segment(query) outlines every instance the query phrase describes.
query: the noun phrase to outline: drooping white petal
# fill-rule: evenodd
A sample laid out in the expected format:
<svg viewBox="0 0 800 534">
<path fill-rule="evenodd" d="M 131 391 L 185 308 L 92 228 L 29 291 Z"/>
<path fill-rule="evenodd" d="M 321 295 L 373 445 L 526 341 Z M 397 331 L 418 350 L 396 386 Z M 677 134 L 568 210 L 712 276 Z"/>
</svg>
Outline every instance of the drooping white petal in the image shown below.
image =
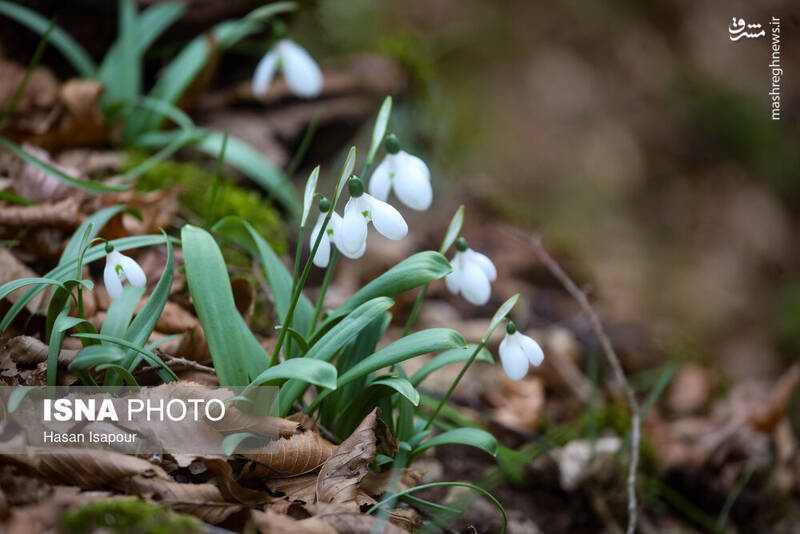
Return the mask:
<svg viewBox="0 0 800 534">
<path fill-rule="evenodd" d="M 328 236 L 328 231 L 330 228 L 333 221 L 331 219 L 327 228 L 320 241 L 320 244 L 315 255 L 314 254 L 313 262 L 317 267 L 324 268 L 328 266 L 330 255 L 330 240 Z M 310 236 L 309 249 L 311 251 L 316 241 L 325 219 L 325 214 L 320 214 Z"/>
<path fill-rule="evenodd" d="M 278 45 L 281 58 L 281 65 L 286 82 L 292 92 L 299 97 L 308 98 L 313 98 L 321 92 L 323 84 L 323 78 L 320 68 L 310 55 L 300 46 L 288 39 L 284 39 Z"/>
<path fill-rule="evenodd" d="M 527 374 L 529 362 L 524 353 L 522 348 L 513 335 L 507 335 L 500 344 L 499 349 L 499 354 L 503 368 L 509 378 L 515 381 L 522 379 Z"/>
<path fill-rule="evenodd" d="M 461 292 L 467 301 L 478 306 L 486 304 L 489 300 L 491 292 L 491 287 L 488 279 L 485 273 L 475 264 L 468 261 L 463 261 L 463 269 L 460 276 L 460 286 Z"/>
<path fill-rule="evenodd" d="M 362 245 L 357 251 L 353 252 L 346 251 L 340 242 L 340 239 L 337 239 L 337 235 L 342 235 L 340 234 L 334 234 L 334 242 L 341 253 L 346 257 L 352 259 L 357 259 L 362 257 L 365 253 L 367 244 L 365 239 Z"/>
<path fill-rule="evenodd" d="M 421 211 L 429 208 L 432 202 L 432 188 L 429 173 L 424 163 L 415 157 L 400 151 L 397 155 L 396 173 L 392 182 L 395 192 L 400 200 L 410 208 Z"/>
<path fill-rule="evenodd" d="M 347 256 L 351 257 L 355 255 L 365 246 L 368 229 L 368 222 L 361 209 L 358 200 L 351 198 L 345 206 L 345 212 L 338 233 L 338 241 L 340 250 Z"/>
<path fill-rule="evenodd" d="M 119 262 L 124 272 L 127 279 L 133 287 L 144 287 L 146 284 L 146 276 L 144 272 L 137 262 L 130 257 L 120 254 Z"/>
<path fill-rule="evenodd" d="M 389 239 L 398 240 L 402 239 L 408 234 L 408 225 L 400 213 L 394 207 L 387 203 L 377 199 L 368 194 L 364 194 L 361 198 L 365 198 L 369 204 L 372 221 L 377 231 Z"/>
<path fill-rule="evenodd" d="M 449 291 L 454 294 L 459 294 L 461 285 L 461 279 L 460 279 L 463 260 L 462 253 L 457 251 L 450 262 L 454 270 L 446 276 L 445 279 L 446 285 Z"/>
<path fill-rule="evenodd" d="M 116 271 L 116 267 L 118 264 L 117 258 L 120 254 L 116 251 L 112 251 L 112 253 L 108 254 L 104 271 L 104 284 L 111 298 L 115 300 L 121 297 L 123 293 L 122 281 Z"/>
<path fill-rule="evenodd" d="M 387 155 L 376 168 L 371 177 L 369 184 L 369 194 L 378 199 L 383 201 L 387 200 L 391 189 L 393 168 L 392 161 L 392 155 Z"/>
<path fill-rule="evenodd" d="M 539 366 L 544 360 L 544 353 L 540 346 L 535 340 L 530 337 L 516 332 L 519 336 L 519 344 L 528 360 L 535 366 Z"/>
<path fill-rule="evenodd" d="M 276 49 L 272 49 L 260 60 L 255 70 L 252 82 L 252 88 L 255 95 L 265 95 L 277 69 L 279 58 L 279 54 Z"/>
<path fill-rule="evenodd" d="M 419 174 L 428 181 L 430 181 L 430 172 L 426 163 L 420 158 L 401 150 L 396 156 L 397 171 L 398 175 L 408 172 L 413 172 Z"/>
<path fill-rule="evenodd" d="M 485 255 L 469 248 L 465 253 L 467 256 L 469 261 L 477 265 L 486 275 L 490 282 L 494 282 L 497 278 L 497 274 L 496 269 L 492 261 Z"/>
</svg>

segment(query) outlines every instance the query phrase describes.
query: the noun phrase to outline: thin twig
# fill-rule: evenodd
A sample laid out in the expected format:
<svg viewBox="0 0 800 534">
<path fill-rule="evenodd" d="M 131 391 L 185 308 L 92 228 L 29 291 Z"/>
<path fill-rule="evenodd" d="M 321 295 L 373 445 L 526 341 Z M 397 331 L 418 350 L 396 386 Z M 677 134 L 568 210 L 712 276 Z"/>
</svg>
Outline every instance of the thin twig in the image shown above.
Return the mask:
<svg viewBox="0 0 800 534">
<path fill-rule="evenodd" d="M 597 314 L 585 294 L 566 273 L 558 263 L 546 250 L 539 235 L 530 235 L 511 227 L 505 226 L 504 230 L 515 238 L 528 242 L 538 258 L 559 281 L 576 301 L 587 316 L 593 331 L 600 342 L 604 353 L 625 393 L 632 415 L 631 428 L 631 456 L 627 481 L 628 503 L 628 515 L 627 534 L 634 534 L 636 530 L 637 512 L 636 480 L 640 449 L 640 429 L 641 425 L 639 405 L 634 392 L 627 379 L 619 359 L 604 328 Z"/>
<path fill-rule="evenodd" d="M 216 370 L 212 367 L 206 366 L 196 362 L 178 357 L 170 356 L 157 349 L 156 352 L 162 359 L 168 368 L 183 367 L 216 375 Z M 155 365 L 142 368 L 133 372 L 134 376 L 143 374 L 161 369 L 160 365 Z"/>
</svg>

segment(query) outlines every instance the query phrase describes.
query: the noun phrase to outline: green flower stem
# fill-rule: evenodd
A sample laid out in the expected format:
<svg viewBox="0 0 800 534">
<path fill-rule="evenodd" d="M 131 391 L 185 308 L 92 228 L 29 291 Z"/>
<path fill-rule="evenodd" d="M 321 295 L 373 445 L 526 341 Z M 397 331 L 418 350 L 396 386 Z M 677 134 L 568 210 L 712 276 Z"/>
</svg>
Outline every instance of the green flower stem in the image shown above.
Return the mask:
<svg viewBox="0 0 800 534">
<path fill-rule="evenodd" d="M 454 390 L 468 369 L 487 342 L 500 321 L 497 321 L 487 332 L 464 365 L 445 395 L 440 401 L 433 413 L 430 416 L 424 428 L 426 430 L 429 428 L 442 408 L 443 408 Z"/>
<path fill-rule="evenodd" d="M 292 286 L 292 294 L 294 294 L 296 287 L 299 265 L 301 258 L 302 248 L 304 243 L 305 225 L 301 225 L 300 228 L 293 269 Z M 287 343 L 286 353 L 290 355 L 291 349 L 291 345 L 292 339 L 288 337 Z"/>
<path fill-rule="evenodd" d="M 292 300 L 283 324 L 281 327 L 278 339 L 270 362 L 270 366 L 277 364 L 280 350 L 289 327 L 291 327 L 293 315 L 295 309 L 301 293 L 306 281 L 312 265 L 312 261 L 315 256 L 334 210 L 334 205 L 332 205 L 324 220 L 305 265 L 299 281 L 295 284 L 295 288 L 292 296 Z"/>
<path fill-rule="evenodd" d="M 328 266 L 326 270 L 314 311 L 314 313 L 309 328 L 308 336 L 312 334 L 316 328 L 317 322 L 320 315 L 326 293 L 336 265 L 339 255 L 338 249 L 334 247 Z"/>
<path fill-rule="evenodd" d="M 418 313 L 427 291 L 430 283 L 426 283 L 421 289 L 411 311 L 404 328 L 403 332 L 402 337 L 405 337 L 409 333 Z"/>
</svg>

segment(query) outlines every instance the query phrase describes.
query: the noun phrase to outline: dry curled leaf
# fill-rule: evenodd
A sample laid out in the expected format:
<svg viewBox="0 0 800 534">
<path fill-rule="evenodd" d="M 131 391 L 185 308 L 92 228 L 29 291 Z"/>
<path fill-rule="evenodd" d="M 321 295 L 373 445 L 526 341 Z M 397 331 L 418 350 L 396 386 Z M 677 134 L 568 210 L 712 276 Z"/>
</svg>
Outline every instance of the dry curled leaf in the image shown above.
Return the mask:
<svg viewBox="0 0 800 534">
<path fill-rule="evenodd" d="M 48 351 L 48 346 L 38 339 L 30 336 L 23 335 L 10 338 L 4 345 L 0 346 L 0 352 L 4 355 L 8 355 L 14 363 L 24 366 L 31 366 L 47 361 Z M 59 354 L 57 362 L 61 365 L 68 365 L 74 358 L 78 351 L 73 349 L 62 349 Z"/>
<path fill-rule="evenodd" d="M 80 200 L 75 197 L 67 197 L 66 199 L 56 202 L 27 206 L 8 206 L 0 210 L 0 226 L 12 228 L 48 227 L 53 227 L 70 229 L 75 228 L 82 222 L 83 217 L 80 211 Z"/>
<path fill-rule="evenodd" d="M 352 503 L 356 498 L 359 484 L 369 472 L 369 466 L 379 451 L 392 454 L 396 447 L 396 442 L 390 435 L 383 421 L 379 419 L 380 410 L 376 407 L 358 427 L 339 447 L 335 454 L 326 461 L 319 474 L 316 488 L 317 502 L 322 503 Z"/>
<path fill-rule="evenodd" d="M 242 471 L 242 478 L 275 478 L 292 477 L 305 474 L 316 470 L 334 455 L 338 447 L 327 441 L 318 434 L 311 432 L 303 432 L 292 436 L 271 441 L 258 453 L 245 455 L 252 462 Z"/>
<path fill-rule="evenodd" d="M 263 534 L 338 534 L 337 530 L 329 524 L 315 517 L 298 520 L 268 509 L 264 511 L 251 510 L 251 521 L 258 529 Z"/>
</svg>

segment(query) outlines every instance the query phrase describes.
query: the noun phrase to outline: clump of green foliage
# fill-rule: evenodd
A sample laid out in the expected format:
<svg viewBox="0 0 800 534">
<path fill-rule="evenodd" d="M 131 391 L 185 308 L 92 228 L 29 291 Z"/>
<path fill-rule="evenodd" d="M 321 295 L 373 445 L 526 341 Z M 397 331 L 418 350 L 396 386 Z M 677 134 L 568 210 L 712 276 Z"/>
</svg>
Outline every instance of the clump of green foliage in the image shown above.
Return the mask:
<svg viewBox="0 0 800 534">
<path fill-rule="evenodd" d="M 81 534 L 101 529 L 106 532 L 130 534 L 191 534 L 204 532 L 200 523 L 192 517 L 175 513 L 148 502 L 136 499 L 115 499 L 90 503 L 74 510 L 64 516 L 64 530 L 70 534 Z"/>
<path fill-rule="evenodd" d="M 280 256 L 287 251 L 286 231 L 279 212 L 270 201 L 263 198 L 259 192 L 236 185 L 234 176 L 223 176 L 213 211 L 215 218 L 227 215 L 235 215 L 249 222 L 269 243 Z M 179 187 L 181 191 L 180 201 L 183 206 L 198 217 L 193 222 L 202 223 L 202 217 L 208 206 L 212 185 L 215 180 L 215 175 L 196 163 L 184 163 L 168 160 L 154 165 L 137 178 L 136 189 L 140 191 L 149 191 L 171 187 Z M 150 157 L 144 151 L 129 151 L 123 163 L 123 171 L 134 168 Z"/>
</svg>

